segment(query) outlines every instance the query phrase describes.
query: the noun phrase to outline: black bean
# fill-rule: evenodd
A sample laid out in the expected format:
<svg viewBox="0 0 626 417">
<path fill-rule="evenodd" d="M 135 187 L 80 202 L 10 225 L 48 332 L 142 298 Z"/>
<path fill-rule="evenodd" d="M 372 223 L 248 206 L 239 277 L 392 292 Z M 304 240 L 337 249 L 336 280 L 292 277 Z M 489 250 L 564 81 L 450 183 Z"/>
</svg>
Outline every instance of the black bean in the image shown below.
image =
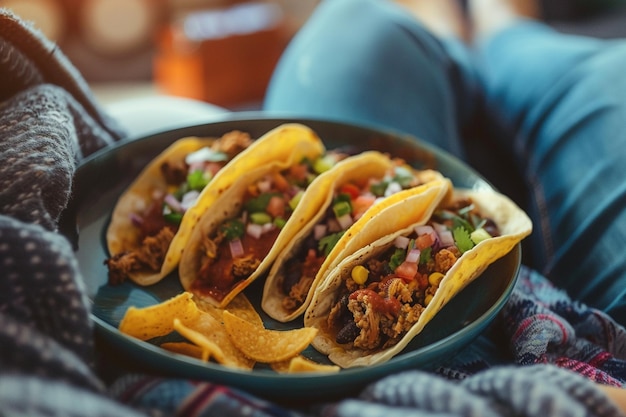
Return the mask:
<svg viewBox="0 0 626 417">
<path fill-rule="evenodd" d="M 350 343 L 354 341 L 359 334 L 360 333 L 360 329 L 354 321 L 348 321 L 338 332 L 336 338 L 336 342 L 340 344 Z"/>
<path fill-rule="evenodd" d="M 284 277 L 282 285 L 282 289 L 285 294 L 289 294 L 293 286 L 297 284 L 302 276 L 302 264 L 297 261 L 290 261 L 285 266 L 284 273 Z"/>
</svg>

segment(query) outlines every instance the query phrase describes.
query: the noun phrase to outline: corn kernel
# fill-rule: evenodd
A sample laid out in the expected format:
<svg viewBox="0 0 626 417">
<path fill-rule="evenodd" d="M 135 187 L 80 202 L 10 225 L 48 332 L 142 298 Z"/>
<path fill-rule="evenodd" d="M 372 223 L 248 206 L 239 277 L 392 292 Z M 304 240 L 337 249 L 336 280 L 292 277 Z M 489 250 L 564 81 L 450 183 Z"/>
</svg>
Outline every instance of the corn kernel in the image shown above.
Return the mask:
<svg viewBox="0 0 626 417">
<path fill-rule="evenodd" d="M 442 273 L 438 272 L 434 272 L 430 274 L 428 278 L 429 284 L 432 286 L 439 286 L 440 283 L 444 276 Z"/>
<path fill-rule="evenodd" d="M 365 284 L 368 278 L 369 272 L 365 267 L 361 265 L 357 265 L 352 269 L 351 274 L 352 279 L 358 284 L 361 285 Z"/>
<path fill-rule="evenodd" d="M 426 306 L 428 306 L 431 301 L 432 301 L 433 297 L 433 295 L 429 294 L 428 293 L 425 297 L 424 304 Z"/>
</svg>

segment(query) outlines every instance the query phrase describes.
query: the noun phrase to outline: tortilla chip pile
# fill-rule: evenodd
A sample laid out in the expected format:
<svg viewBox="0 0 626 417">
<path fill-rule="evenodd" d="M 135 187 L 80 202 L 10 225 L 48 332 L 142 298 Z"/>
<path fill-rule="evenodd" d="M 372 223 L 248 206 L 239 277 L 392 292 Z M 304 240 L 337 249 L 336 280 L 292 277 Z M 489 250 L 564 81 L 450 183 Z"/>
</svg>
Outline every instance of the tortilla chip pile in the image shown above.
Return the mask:
<svg viewBox="0 0 626 417">
<path fill-rule="evenodd" d="M 317 333 L 317 329 L 306 327 L 284 331 L 266 329 L 261 318 L 243 293 L 239 295 L 229 304 L 228 309 L 220 309 L 207 303 L 196 302 L 190 292 L 184 292 L 159 304 L 143 308 L 129 307 L 119 326 L 121 332 L 144 341 L 163 336 L 176 332 L 187 341 L 167 342 L 160 345 L 164 349 L 176 353 L 196 358 L 205 362 L 211 360 L 230 368 L 252 370 L 257 363 L 266 363 L 277 372 L 285 373 L 302 372 L 337 372 L 340 367 L 315 363 L 300 354 L 311 342 Z"/>
</svg>

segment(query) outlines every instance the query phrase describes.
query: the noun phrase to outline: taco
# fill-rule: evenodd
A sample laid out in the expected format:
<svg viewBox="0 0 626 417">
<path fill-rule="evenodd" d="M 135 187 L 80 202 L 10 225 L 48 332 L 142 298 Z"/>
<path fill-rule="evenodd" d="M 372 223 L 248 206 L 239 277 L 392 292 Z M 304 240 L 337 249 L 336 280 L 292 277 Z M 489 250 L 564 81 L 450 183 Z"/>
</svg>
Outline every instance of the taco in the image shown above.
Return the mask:
<svg viewBox="0 0 626 417">
<path fill-rule="evenodd" d="M 532 225 L 527 215 L 506 197 L 493 191 L 454 190 L 436 206 L 431 206 L 432 215 L 420 219 L 410 226 L 396 231 L 362 248 L 339 263 L 318 287 L 304 318 L 304 325 L 318 328 L 320 332 L 312 344 L 318 350 L 327 355 L 332 362 L 344 368 L 370 365 L 386 361 L 402 351 L 411 340 L 415 338 L 440 310 L 448 302 L 492 263 L 505 255 L 525 237 L 531 233 Z M 418 197 L 403 203 L 404 209 L 410 211 L 425 208 Z M 396 220 L 389 215 L 375 221 L 392 223 Z"/>
<path fill-rule="evenodd" d="M 109 270 L 109 284 L 116 284 L 128 279 L 140 285 L 150 285 L 158 282 L 177 267 L 186 243 L 198 220 L 229 187 L 245 172 L 273 161 L 281 161 L 289 158 L 290 148 L 297 143 L 304 143 L 319 152 L 323 152 L 324 146 L 315 133 L 305 126 L 297 124 L 285 124 L 270 131 L 254 142 L 247 133 L 232 131 L 217 139 L 192 137 L 177 140 L 150 162 L 119 198 L 115 206 L 106 234 L 109 257 L 105 262 Z"/>
<path fill-rule="evenodd" d="M 447 184 L 440 173 L 430 170 L 417 171 L 399 159 L 392 159 L 380 152 L 370 151 L 346 159 L 337 164 L 328 174 L 311 185 L 307 192 L 323 199 L 323 204 L 305 225 L 290 225 L 298 228 L 293 238 L 280 253 L 269 272 L 264 286 L 261 307 L 271 317 L 282 322 L 287 322 L 301 315 L 308 305 L 317 284 L 323 280 L 326 272 L 347 255 L 390 232 L 370 221 L 379 212 L 383 211 L 390 205 L 409 196 L 401 191 L 411 189 L 411 193 L 422 193 L 425 206 L 436 203 L 447 189 Z M 407 221 L 411 218 L 401 213 L 395 213 Z"/>
<path fill-rule="evenodd" d="M 305 224 L 319 209 L 321 197 L 307 192 L 309 187 L 328 172 L 334 164 L 346 156 L 337 152 L 327 152 L 309 142 L 300 142 L 291 146 L 287 143 L 278 143 L 277 147 L 286 148 L 290 158 L 285 160 L 274 160 L 243 173 L 222 196 L 216 209 L 206 211 L 192 232 L 184 251 L 178 269 L 180 281 L 185 290 L 210 303 L 222 307 L 268 269 L 281 249 L 291 240 L 298 228 Z"/>
</svg>

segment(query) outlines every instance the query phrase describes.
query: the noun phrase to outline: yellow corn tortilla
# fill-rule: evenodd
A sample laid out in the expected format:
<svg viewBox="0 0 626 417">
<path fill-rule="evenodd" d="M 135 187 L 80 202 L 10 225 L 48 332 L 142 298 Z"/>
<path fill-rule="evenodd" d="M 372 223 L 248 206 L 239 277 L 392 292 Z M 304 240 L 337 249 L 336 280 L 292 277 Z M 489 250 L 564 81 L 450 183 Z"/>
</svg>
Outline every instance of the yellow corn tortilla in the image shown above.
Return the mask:
<svg viewBox="0 0 626 417">
<path fill-rule="evenodd" d="M 476 278 L 491 264 L 511 251 L 520 241 L 532 232 L 532 223 L 526 214 L 506 196 L 490 190 L 473 191 L 467 190 L 454 190 L 455 196 L 468 196 L 483 215 L 494 220 L 500 231 L 500 236 L 484 240 L 462 255 L 443 278 L 433 298 L 411 329 L 392 347 L 368 353 L 358 348 L 346 348 L 336 343 L 327 326 L 327 317 L 334 302 L 336 293 L 354 266 L 362 264 L 368 259 L 373 258 L 384 252 L 394 241 L 397 236 L 410 232 L 415 226 L 426 223 L 429 217 L 423 218 L 411 226 L 401 229 L 364 247 L 342 261 L 329 273 L 326 279 L 318 288 L 304 317 L 305 326 L 318 328 L 320 331 L 312 344 L 317 350 L 327 355 L 332 362 L 344 368 L 371 365 L 387 361 L 402 351 L 411 340 L 417 336 L 445 304 Z M 406 210 L 412 211 L 422 203 L 417 198 L 403 203 Z M 393 223 L 395 219 L 391 216 L 382 216 L 377 221 Z"/>
<path fill-rule="evenodd" d="M 391 216 L 397 219 L 396 226 L 403 227 L 414 222 L 416 213 L 410 214 L 399 205 L 393 210 L 394 204 L 419 193 L 424 208 L 434 206 L 443 198 L 449 188 L 449 183 L 439 172 L 428 170 L 415 172 L 416 179 L 425 184 L 392 195 L 378 202 L 364 213 L 343 235 L 325 259 L 314 279 L 303 304 L 291 312 L 283 307 L 282 301 L 285 296 L 281 286 L 285 275 L 284 267 L 286 262 L 297 253 L 299 248 L 332 203 L 335 190 L 343 185 L 356 180 L 383 178 L 393 166 L 393 161 L 387 156 L 377 151 L 368 151 L 341 161 L 326 175 L 313 183 L 307 190 L 307 200 L 310 195 L 322 201 L 320 208 L 304 226 L 293 224 L 288 226 L 294 228 L 294 236 L 277 257 L 265 281 L 261 305 L 262 309 L 271 317 L 282 322 L 287 322 L 303 314 L 310 302 L 316 287 L 325 277 L 327 272 L 348 255 L 379 238 L 383 237 L 396 230 L 387 228 L 388 222 L 370 221 L 379 216 Z"/>
<path fill-rule="evenodd" d="M 305 158 L 313 160 L 325 154 L 325 149 L 316 142 L 308 141 L 302 141 L 291 144 L 284 141 L 275 145 L 290 157 L 280 160 L 275 158 L 262 165 L 255 164 L 253 169 L 241 174 L 238 179 L 221 197 L 217 209 L 206 211 L 191 233 L 184 250 L 179 265 L 179 277 L 183 288 L 194 293 L 198 298 L 222 308 L 226 307 L 230 301 L 254 281 L 258 277 L 267 271 L 280 251 L 293 237 L 299 228 L 306 223 L 317 211 L 321 203 L 319 196 L 311 195 L 311 199 L 305 190 L 305 196 L 301 199 L 307 204 L 298 204 L 286 224 L 281 230 L 270 251 L 257 268 L 254 273 L 244 280 L 238 282 L 222 300 L 218 300 L 209 295 L 193 289 L 193 283 L 197 279 L 202 260 L 201 248 L 203 236 L 210 236 L 222 222 L 238 215 L 242 208 L 243 198 L 250 184 L 273 172 L 280 171 L 299 163 Z M 289 227 L 292 223 L 296 227 Z M 326 174 L 321 174 L 318 179 Z"/>
<path fill-rule="evenodd" d="M 178 230 L 170 244 L 160 271 L 139 271 L 130 275 L 130 279 L 140 285 L 151 285 L 161 280 L 177 267 L 192 231 L 202 216 L 232 184 L 248 171 L 275 161 L 285 161 L 291 158 L 292 148 L 298 143 L 310 148 L 311 152 L 320 153 L 325 150 L 322 140 L 309 128 L 295 122 L 276 127 L 259 138 L 222 168 L 202 191 L 195 205 L 186 212 Z M 108 250 L 111 256 L 136 248 L 140 245 L 139 230 L 132 225 L 131 214 L 150 206 L 153 194 L 156 190 L 167 190 L 167 185 L 160 171 L 161 165 L 166 161 L 183 161 L 188 154 L 209 145 L 213 140 L 194 138 L 184 138 L 174 143 L 152 161 L 118 199 L 106 235 Z"/>
</svg>

